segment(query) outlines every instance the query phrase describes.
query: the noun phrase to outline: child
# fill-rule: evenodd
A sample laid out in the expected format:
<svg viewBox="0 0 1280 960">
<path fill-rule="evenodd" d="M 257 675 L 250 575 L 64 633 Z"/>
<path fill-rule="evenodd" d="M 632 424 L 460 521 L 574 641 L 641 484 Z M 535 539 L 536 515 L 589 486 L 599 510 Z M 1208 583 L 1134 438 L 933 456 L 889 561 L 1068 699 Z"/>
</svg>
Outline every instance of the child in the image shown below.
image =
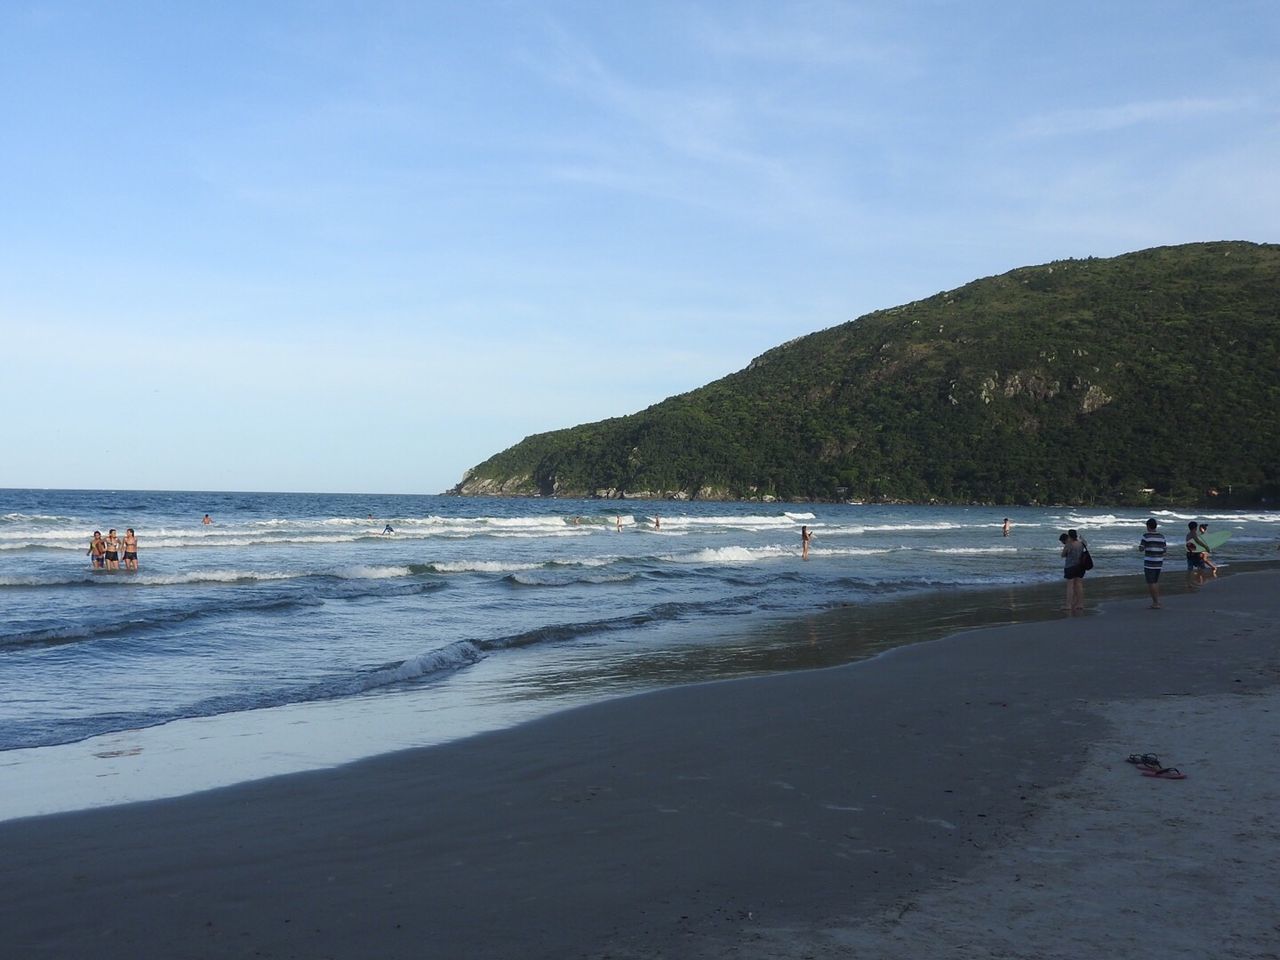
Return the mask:
<svg viewBox="0 0 1280 960">
<path fill-rule="evenodd" d="M 101 569 L 105 567 L 106 546 L 100 531 L 95 529 L 88 552 L 92 559 L 92 566 L 96 569 Z"/>
<path fill-rule="evenodd" d="M 1213 576 L 1216 576 L 1218 567 L 1211 561 L 1209 556 L 1210 550 L 1206 546 L 1205 551 L 1199 554 L 1200 558 L 1205 566 L 1209 568 Z M 1208 531 L 1208 524 L 1200 524 L 1198 530 L 1199 535 L 1197 539 L 1201 546 L 1204 546 L 1202 538 Z"/>
</svg>

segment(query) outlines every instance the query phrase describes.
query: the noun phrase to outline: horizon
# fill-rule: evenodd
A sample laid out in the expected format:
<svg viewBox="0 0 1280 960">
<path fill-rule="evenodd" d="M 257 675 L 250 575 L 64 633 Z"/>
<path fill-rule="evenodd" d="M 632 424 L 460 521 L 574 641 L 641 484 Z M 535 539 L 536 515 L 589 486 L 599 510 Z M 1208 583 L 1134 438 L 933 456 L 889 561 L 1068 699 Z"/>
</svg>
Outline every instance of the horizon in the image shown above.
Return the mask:
<svg viewBox="0 0 1280 960">
<path fill-rule="evenodd" d="M 353 10 L 236 2 L 191 12 L 148 1 L 113 9 L 80 0 L 29 1 L 0 9 L 6 47 L 0 95 L 13 148 L 0 155 L 0 328 L 12 359 L 0 392 L 11 412 L 0 488 L 33 490 L 121 489 L 155 492 L 274 492 L 428 496 L 448 491 L 475 465 L 530 435 L 629 414 L 728 375 L 784 342 L 1022 266 L 1224 239 L 1271 244 L 1280 216 L 1279 6 L 1250 0 L 1205 7 L 1189 2 L 1072 8 L 1040 2 L 984 13 L 944 0 L 900 4 L 657 2 L 632 10 L 555 1 L 529 9 L 501 2 L 419 10 L 381 1 Z"/>
<path fill-rule="evenodd" d="M 894 507 L 955 510 L 986 509 L 996 512 L 1026 510 L 1116 510 L 1135 511 L 1152 516 L 1171 514 L 1181 521 L 1190 517 L 1211 517 L 1216 514 L 1275 513 L 1280 507 L 1268 507 L 1265 500 L 1261 503 L 1243 503 L 1232 506 L 1217 506 L 1184 502 L 1129 504 L 1114 502 L 1093 502 L 995 503 L 980 501 L 841 500 L 740 498 L 716 498 L 681 500 L 670 497 L 630 497 L 615 499 L 579 496 L 570 497 L 517 494 L 455 494 L 447 490 L 433 493 L 399 491 L 202 489 L 125 487 L 101 488 L 41 486 L 33 487 L 0 486 L 0 494 L 11 492 L 33 492 L 103 494 L 194 494 L 262 496 L 376 497 L 446 497 L 463 500 L 596 502 L 603 505 L 612 505 L 610 512 L 619 504 L 669 504 L 674 507 L 686 504 L 735 504 Z M 1193 514 L 1179 515 L 1177 511 L 1191 510 Z"/>
</svg>

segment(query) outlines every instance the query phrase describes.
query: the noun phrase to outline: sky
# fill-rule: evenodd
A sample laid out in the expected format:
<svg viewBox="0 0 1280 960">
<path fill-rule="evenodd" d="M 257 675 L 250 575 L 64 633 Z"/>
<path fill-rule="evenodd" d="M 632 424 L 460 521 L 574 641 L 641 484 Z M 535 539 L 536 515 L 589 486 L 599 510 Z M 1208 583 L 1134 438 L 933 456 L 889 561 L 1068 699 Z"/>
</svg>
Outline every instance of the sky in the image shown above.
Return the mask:
<svg viewBox="0 0 1280 960">
<path fill-rule="evenodd" d="M 1204 240 L 1280 241 L 1280 3 L 1185 0 L 1062 3 L 961 0 L 649 2 L 645 0 L 409 2 L 6 2 L 0 8 L 0 430 L 0 487 L 441 493 L 469 468 L 530 434 L 631 413 L 734 372 L 780 342 L 1023 265 Z"/>
</svg>

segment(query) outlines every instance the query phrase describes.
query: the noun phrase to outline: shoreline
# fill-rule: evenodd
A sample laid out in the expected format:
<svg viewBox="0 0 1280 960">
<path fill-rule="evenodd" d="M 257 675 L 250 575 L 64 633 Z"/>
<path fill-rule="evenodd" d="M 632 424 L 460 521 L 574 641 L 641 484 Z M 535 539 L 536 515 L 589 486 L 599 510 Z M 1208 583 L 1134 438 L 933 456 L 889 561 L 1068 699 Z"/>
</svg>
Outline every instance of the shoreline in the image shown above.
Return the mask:
<svg viewBox="0 0 1280 960">
<path fill-rule="evenodd" d="M 622 686 L 610 686 L 612 666 L 596 678 L 589 663 L 575 679 L 575 693 L 549 692 L 476 705 L 466 699 L 424 701 L 416 687 L 362 698 L 309 701 L 233 713 L 183 718 L 152 726 L 101 733 L 80 741 L 0 751 L 0 772 L 9 781 L 25 781 L 26 791 L 0 791 L 0 822 L 183 797 L 284 776 L 330 770 L 407 750 L 431 748 L 517 727 L 569 710 L 672 689 L 840 667 L 866 662 L 894 651 L 977 629 L 1051 622 L 1064 616 L 1059 581 L 912 591 L 875 602 L 821 608 L 803 616 L 760 617 L 752 623 L 710 621 L 697 627 L 691 640 L 636 661 L 637 678 Z M 1097 616 L 1105 605 L 1136 596 L 1131 576 L 1092 577 L 1087 588 L 1087 617 Z M 1280 562 L 1238 562 L 1226 568 L 1220 582 L 1257 570 L 1280 570 Z M 1180 595 L 1187 591 L 1179 568 L 1168 579 Z"/>
<path fill-rule="evenodd" d="M 1102 615 L 975 629 L 840 667 L 665 689 L 576 708 L 468 739 L 181 798 L 0 823 L 0 843 L 10 854 L 0 919 L 23 956 L 171 957 L 176 956 L 418 956 L 426 946 L 443 956 L 785 957 L 777 944 L 790 941 L 836 952 L 906 903 L 927 903 L 945 919 L 962 908 L 930 897 L 954 884 L 981 885 L 982 871 L 1054 818 L 1102 757 L 1157 748 L 1119 730 L 1126 704 L 1141 718 L 1151 702 L 1177 709 L 1141 736 L 1165 735 L 1169 762 L 1192 765 L 1187 781 L 1162 784 L 1116 768 L 1115 785 L 1212 802 L 1205 789 L 1229 790 L 1205 763 L 1253 764 L 1267 745 L 1240 740 L 1277 735 L 1274 710 L 1241 727 L 1228 708 L 1241 695 L 1260 703 L 1280 685 L 1273 625 L 1280 612 L 1279 575 L 1273 570 L 1223 578 L 1192 595 L 1170 595 L 1164 611 L 1147 611 L 1135 582 L 1133 602 L 1106 604 Z M 1121 851 L 1076 836 L 1090 859 L 1164 857 L 1203 822 L 1184 816 L 1178 826 L 1160 825 L 1160 844 L 1137 843 L 1123 831 Z M 1179 723 L 1202 726 L 1211 715 L 1225 725 L 1218 757 L 1179 745 Z M 1173 944 L 1145 937 L 1124 955 L 1224 955 L 1184 938 Z M 1136 912 L 1155 910 L 1151 892 L 1116 884 L 1092 897 L 1137 898 Z M 1231 815 L 1259 824 L 1270 793 Z M 1210 861 L 1197 867 L 1213 881 L 1241 865 Z M 1108 945 L 1135 934 L 1130 928 L 1094 931 Z M 1069 912 L 1073 890 L 1065 890 L 1051 909 Z M 1037 940 L 1038 956 L 1072 956 Z M 947 943 L 969 942 L 943 923 Z M 981 912 L 969 925 L 999 924 Z"/>
</svg>

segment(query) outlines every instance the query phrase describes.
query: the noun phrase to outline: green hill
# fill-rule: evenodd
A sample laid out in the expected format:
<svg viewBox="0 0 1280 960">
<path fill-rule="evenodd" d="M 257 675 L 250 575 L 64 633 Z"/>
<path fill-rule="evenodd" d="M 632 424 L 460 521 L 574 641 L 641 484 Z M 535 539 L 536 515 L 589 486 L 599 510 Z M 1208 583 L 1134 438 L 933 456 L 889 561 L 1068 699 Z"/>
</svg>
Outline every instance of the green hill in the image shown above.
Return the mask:
<svg viewBox="0 0 1280 960">
<path fill-rule="evenodd" d="M 552 496 L 938 500 L 942 501 L 1112 503 L 1259 500 L 1280 492 L 1280 245 L 1222 241 L 1152 249 L 1108 259 L 1069 260 L 1019 269 L 800 338 L 769 351 L 735 374 L 632 415 L 531 436 L 469 470 L 454 493 Z"/>
</svg>

